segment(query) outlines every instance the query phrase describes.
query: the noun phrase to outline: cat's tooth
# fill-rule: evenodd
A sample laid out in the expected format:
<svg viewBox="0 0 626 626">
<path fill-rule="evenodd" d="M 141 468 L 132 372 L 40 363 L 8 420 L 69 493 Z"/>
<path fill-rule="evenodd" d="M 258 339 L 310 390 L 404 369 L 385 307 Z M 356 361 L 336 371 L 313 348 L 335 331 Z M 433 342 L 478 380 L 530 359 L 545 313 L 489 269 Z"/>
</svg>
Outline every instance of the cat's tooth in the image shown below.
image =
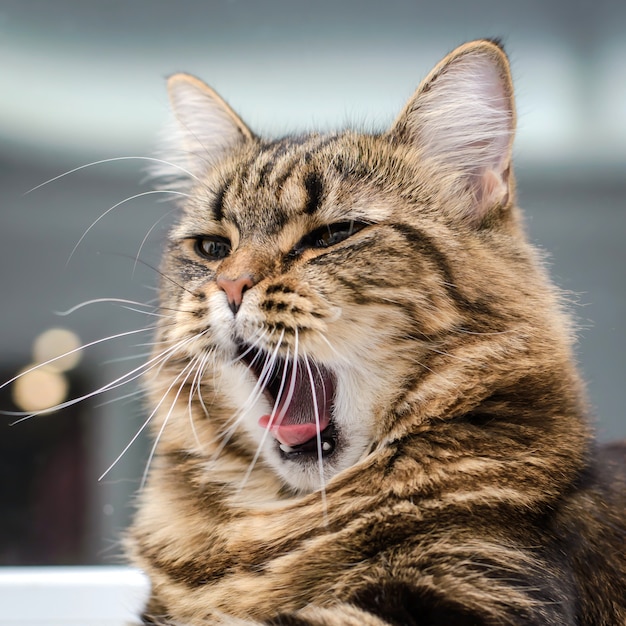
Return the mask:
<svg viewBox="0 0 626 626">
<path fill-rule="evenodd" d="M 294 449 L 286 444 L 280 443 L 279 446 L 282 451 L 286 453 L 291 453 L 293 450 Z"/>
<path fill-rule="evenodd" d="M 324 441 L 322 445 L 322 449 L 325 451 L 329 451 L 332 449 L 332 445 L 328 442 Z"/>
</svg>

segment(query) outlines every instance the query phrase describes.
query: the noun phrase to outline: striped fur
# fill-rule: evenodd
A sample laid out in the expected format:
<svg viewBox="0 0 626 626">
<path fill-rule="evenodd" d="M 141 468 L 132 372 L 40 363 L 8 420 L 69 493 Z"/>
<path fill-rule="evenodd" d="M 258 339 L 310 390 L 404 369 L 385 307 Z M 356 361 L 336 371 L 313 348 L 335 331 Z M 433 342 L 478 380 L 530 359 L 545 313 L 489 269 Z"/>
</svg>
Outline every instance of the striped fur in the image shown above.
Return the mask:
<svg viewBox="0 0 626 626">
<path fill-rule="evenodd" d="M 169 83 L 183 144 L 170 172 L 160 172 L 188 194 L 163 262 L 162 314 L 153 368 L 146 383 L 152 405 L 156 452 L 127 543 L 131 560 L 149 574 L 154 589 L 144 619 L 147 624 L 372 625 L 626 624 L 626 512 L 622 447 L 598 455 L 588 425 L 584 392 L 573 363 L 571 326 L 537 256 L 524 237 L 514 199 L 511 152 L 515 121 L 508 61 L 497 43 L 479 40 L 456 49 L 433 70 L 387 132 L 367 135 L 350 130 L 330 135 L 305 135 L 270 141 L 255 136 L 217 94 L 194 78 L 177 74 Z M 301 455 L 301 440 L 281 451 L 276 433 L 260 426 L 264 419 L 307 424 L 328 409 L 331 423 L 309 442 L 315 452 Z M 331 451 L 322 453 L 322 436 Z"/>
</svg>

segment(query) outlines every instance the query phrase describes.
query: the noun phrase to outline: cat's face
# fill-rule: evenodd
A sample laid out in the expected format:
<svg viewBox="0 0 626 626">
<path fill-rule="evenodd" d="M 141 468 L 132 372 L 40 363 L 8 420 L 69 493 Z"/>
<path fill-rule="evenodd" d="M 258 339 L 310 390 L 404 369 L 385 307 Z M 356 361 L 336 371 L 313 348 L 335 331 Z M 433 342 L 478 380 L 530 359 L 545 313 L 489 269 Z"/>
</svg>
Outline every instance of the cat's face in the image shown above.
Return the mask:
<svg viewBox="0 0 626 626">
<path fill-rule="evenodd" d="M 343 136 L 330 139 L 317 138 L 258 146 L 241 169 L 242 154 L 194 191 L 194 206 L 173 234 L 167 273 L 193 293 L 169 289 L 181 312 L 175 328 L 181 337 L 199 335 L 188 348 L 193 355 L 203 350 L 212 355 L 209 375 L 214 386 L 234 410 L 232 422 L 223 426 L 244 432 L 245 445 L 252 450 L 261 449 L 263 457 L 290 485 L 307 490 L 319 487 L 321 471 L 326 479 L 359 459 L 376 438 L 376 418 L 396 392 L 398 376 L 407 368 L 403 360 L 419 360 L 419 350 L 404 355 L 407 336 L 414 336 L 416 344 L 450 322 L 444 287 L 431 279 L 428 256 L 410 246 L 411 233 L 395 225 L 411 223 L 411 215 L 399 216 L 397 192 L 388 192 L 364 181 L 365 171 L 351 185 L 350 160 L 374 176 L 382 165 L 357 160 L 361 142 L 355 137 Z M 211 399 L 206 401 L 210 420 Z"/>
<path fill-rule="evenodd" d="M 453 332 L 485 331 L 485 319 L 465 317 L 469 295 L 455 285 L 466 274 L 484 273 L 473 285 L 486 281 L 497 252 L 484 242 L 486 228 L 510 205 L 509 168 L 514 119 L 506 59 L 495 45 L 484 42 L 457 50 L 429 76 L 388 133 L 374 136 L 349 132 L 328 136 L 311 135 L 272 142 L 258 140 L 215 93 L 192 77 L 177 75 L 170 82 L 172 99 L 183 130 L 186 203 L 181 220 L 172 233 L 164 264 L 162 307 L 168 314 L 160 329 L 161 337 L 185 362 L 167 392 L 189 386 L 188 413 L 176 416 L 194 435 L 189 445 L 213 458 L 234 448 L 249 459 L 250 469 L 257 463 L 268 464 L 287 486 L 299 491 L 313 491 L 344 468 L 351 466 L 392 431 L 389 412 L 429 369 L 429 359 Z"/>
</svg>

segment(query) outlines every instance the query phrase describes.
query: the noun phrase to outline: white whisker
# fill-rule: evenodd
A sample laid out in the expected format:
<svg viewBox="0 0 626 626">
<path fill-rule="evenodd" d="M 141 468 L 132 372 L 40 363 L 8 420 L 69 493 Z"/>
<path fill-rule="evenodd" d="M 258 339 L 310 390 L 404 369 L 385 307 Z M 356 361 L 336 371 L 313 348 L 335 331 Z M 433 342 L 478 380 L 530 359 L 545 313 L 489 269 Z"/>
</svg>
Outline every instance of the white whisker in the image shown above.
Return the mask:
<svg viewBox="0 0 626 626">
<path fill-rule="evenodd" d="M 314 360 L 314 365 L 319 376 L 321 382 L 323 394 L 324 401 L 324 405 L 327 405 L 327 399 L 326 387 L 325 383 L 324 378 L 318 364 Z"/>
<path fill-rule="evenodd" d="M 286 381 L 289 359 L 289 346 L 287 352 L 283 366 L 283 371 L 281 376 L 281 380 L 278 392 L 271 412 L 269 421 L 268 426 L 272 425 L 276 416 L 276 412 L 281 402 L 282 395 Z M 284 330 L 279 341 L 279 342 L 283 342 Z"/>
<path fill-rule="evenodd" d="M 165 428 L 172 414 L 186 383 L 193 371 L 197 359 L 193 359 L 184 367 L 168 388 L 160 401 L 151 415 L 152 417 L 160 407 L 171 390 L 184 374 L 185 376 L 178 389 L 166 415 L 155 439 L 149 455 L 140 485 L 140 490 L 142 490 L 147 480 L 147 476 L 158 445 Z"/>
<path fill-rule="evenodd" d="M 196 393 L 205 414 L 208 418 L 208 411 L 201 394 L 201 381 L 204 375 L 208 362 L 212 355 L 212 352 L 208 352 L 200 356 L 191 386 L 188 401 L 188 410 L 190 425 L 195 440 L 198 447 L 202 450 L 203 446 L 197 433 L 193 416 L 193 401 L 194 393 Z"/>
<path fill-rule="evenodd" d="M 171 210 L 166 213 L 159 218 L 148 231 L 144 237 L 140 245 L 136 255 L 131 276 L 134 277 L 138 263 L 139 258 L 142 250 L 147 240 L 152 232 L 157 226 L 160 223 L 167 217 L 172 214 L 176 210 Z"/>
<path fill-rule="evenodd" d="M 243 489 L 251 474 L 261 453 L 266 440 L 270 432 L 269 428 L 271 427 L 274 414 L 274 409 L 273 409 L 266 429 L 265 429 L 260 442 L 253 458 L 249 465 L 245 475 L 237 491 L 238 493 Z M 274 366 L 278 352 L 283 340 L 285 331 L 283 330 L 271 357 L 270 372 L 274 371 Z M 284 382 L 287 366 L 285 360 L 285 366 L 283 369 L 283 375 L 281 383 L 281 389 Z M 276 407 L 277 399 L 274 406 Z"/>
<path fill-rule="evenodd" d="M 209 417 L 209 412 L 207 407 L 205 403 L 203 395 L 201 391 L 202 380 L 208 366 L 210 358 L 214 358 L 214 352 L 210 352 L 206 354 L 206 358 L 202 365 L 202 372 L 201 376 L 199 376 L 197 384 L 197 393 L 199 401 L 204 413 L 207 418 Z M 215 370 L 214 372 L 214 389 L 215 387 Z"/>
<path fill-rule="evenodd" d="M 245 351 L 238 355 L 232 360 L 231 360 L 229 364 L 233 364 L 243 359 L 243 357 L 253 351 L 266 335 L 268 331 L 264 329 L 253 342 L 247 347 Z"/>
<path fill-rule="evenodd" d="M 95 220 L 90 225 L 81 236 L 71 252 L 66 263 L 68 265 L 73 256 L 80 245 L 89 232 L 107 215 L 115 209 L 124 204 L 135 199 L 149 195 L 160 194 L 166 193 L 188 197 L 188 195 L 182 192 L 171 190 L 160 190 L 151 190 L 135 194 L 115 204 L 105 211 Z"/>
<path fill-rule="evenodd" d="M 254 406 L 263 393 L 272 374 L 277 352 L 279 347 L 278 345 L 272 354 L 267 354 L 260 374 L 253 390 L 243 407 L 239 412 L 244 414 L 253 406 Z M 251 363 L 254 363 L 261 353 L 259 351 Z"/>
<path fill-rule="evenodd" d="M 277 420 L 279 424 L 281 423 L 294 395 L 297 377 L 298 359 L 298 334 L 296 329 L 294 340 L 294 351 L 293 364 L 287 396 L 278 416 Z"/>
<path fill-rule="evenodd" d="M 83 308 L 93 304 L 106 303 L 112 303 L 144 307 L 155 308 L 154 306 L 136 301 L 126 299 L 110 297 L 111 298 L 97 298 L 80 303 L 64 311 L 59 311 L 55 312 L 55 315 L 60 316 L 68 316 Z"/>
<path fill-rule="evenodd" d="M 226 422 L 227 428 L 220 433 L 219 438 L 220 444 L 215 452 L 212 456 L 212 462 L 216 460 L 230 440 L 236 429 L 247 413 L 256 403 L 264 391 L 264 381 L 272 370 L 267 366 L 271 357 L 267 354 L 261 375 L 255 384 L 253 390 L 246 401 L 243 406 L 238 409 Z"/>
<path fill-rule="evenodd" d="M 156 317 L 160 319 L 175 319 L 169 314 L 166 315 L 148 311 L 143 311 L 139 309 L 129 306 L 122 305 L 121 308 L 129 311 L 134 312 L 140 313 L 149 316 Z"/>
<path fill-rule="evenodd" d="M 320 491 L 322 500 L 324 524 L 328 526 L 328 518 L 323 461 L 321 434 L 321 423 L 314 379 L 307 354 L 303 354 L 304 362 L 307 370 L 310 383 L 313 405 L 316 427 L 317 453 L 320 484 Z M 297 337 L 297 328 L 296 335 Z"/>
<path fill-rule="evenodd" d="M 137 156 L 123 156 L 119 157 L 116 157 L 104 159 L 88 163 L 72 169 L 50 179 L 32 188 L 24 193 L 25 196 L 55 181 L 65 177 L 81 170 L 98 165 L 103 164 L 120 161 L 133 160 L 141 160 L 160 163 L 177 168 L 183 173 L 200 182 L 197 176 L 179 165 L 166 160 L 153 157 Z"/>
<path fill-rule="evenodd" d="M 29 373 L 45 367 L 55 362 L 68 356 L 84 350 L 90 347 L 103 343 L 107 341 L 121 338 L 144 332 L 152 331 L 152 328 L 141 328 L 116 334 L 87 343 L 66 352 L 62 354 L 35 365 L 29 368 L 0 385 L 0 389 L 4 388 Z M 49 409 L 45 411 L 49 413 Z"/>
<path fill-rule="evenodd" d="M 271 356 L 266 354 L 265 362 L 262 368 L 261 374 L 257 380 L 253 389 L 243 406 L 238 409 L 229 419 L 226 424 L 232 423 L 223 435 L 227 436 L 226 443 L 237 425 L 252 406 L 256 403 L 263 392 L 264 388 L 264 383 L 271 370 L 268 366 Z M 236 358 L 229 362 L 230 365 L 236 363 L 242 359 L 242 357 L 249 353 L 253 348 L 262 338 L 268 331 L 264 331 L 247 350 Z M 262 354 L 259 350 L 252 360 L 251 365 L 255 364 Z"/>
<path fill-rule="evenodd" d="M 161 361 L 166 362 L 173 353 L 181 348 L 188 343 L 196 339 L 196 337 L 191 337 L 176 343 L 168 349 L 162 352 L 151 359 L 141 367 L 149 366 L 145 370 L 140 372 L 135 378 L 139 377 L 154 367 L 162 365 Z M 105 477 L 133 444 L 152 419 L 160 407 L 166 395 L 169 391 L 169 389 L 151 413 L 131 440 L 115 460 L 100 477 L 99 480 Z M 136 368 L 133 372 L 137 371 L 141 368 Z"/>
<path fill-rule="evenodd" d="M 270 361 L 275 360 L 279 346 L 277 346 L 272 355 L 266 355 L 266 360 L 263 366 L 261 374 L 247 400 L 226 422 L 225 427 L 211 443 L 219 442 L 217 449 L 212 455 L 210 462 L 214 463 L 230 440 L 237 427 L 244 418 L 245 415 L 256 402 L 264 390 L 265 379 L 272 373 L 273 366 L 268 368 Z M 230 361 L 229 365 L 235 364 L 254 349 L 262 339 L 266 335 L 268 331 L 264 330 L 243 353 Z M 260 357 L 259 351 L 252 360 L 252 364 Z M 283 332 L 278 343 L 280 345 L 284 336 Z"/>
<path fill-rule="evenodd" d="M 102 362 L 103 365 L 109 365 L 122 363 L 130 361 L 142 360 L 151 356 L 151 352 L 142 352 L 144 353 L 139 353 L 122 357 L 118 357 L 104 360 Z M 137 344 L 133 347 L 139 347 Z"/>
<path fill-rule="evenodd" d="M 101 407 L 109 405 L 114 403 L 121 402 L 144 395 L 142 389 L 136 389 L 136 390 L 110 399 L 99 402 L 94 406 Z"/>
<path fill-rule="evenodd" d="M 327 337 L 320 333 L 319 332 L 317 336 L 323 340 L 339 359 L 347 364 L 351 364 L 350 359 L 338 352 L 336 348 L 331 344 Z"/>
<path fill-rule="evenodd" d="M 40 415 L 44 415 L 64 409 L 127 384 L 141 377 L 148 371 L 159 364 L 160 360 L 167 360 L 172 353 L 186 343 L 194 339 L 196 337 L 179 342 L 169 349 L 161 353 L 152 359 L 117 378 L 113 381 L 99 388 L 84 395 L 48 408 L 37 411 L 29 412 L 2 412 L 7 415 L 22 416 L 21 418 L 11 423 L 11 425 L 16 425 L 24 421 Z M 45 363 L 36 366 L 18 376 L 24 375 L 45 365 Z M 117 336 L 123 336 L 139 331 L 132 331 L 129 333 L 123 333 Z M 54 361 L 61 357 L 54 358 L 49 361 Z M 9 384 L 10 381 L 3 385 Z"/>
</svg>

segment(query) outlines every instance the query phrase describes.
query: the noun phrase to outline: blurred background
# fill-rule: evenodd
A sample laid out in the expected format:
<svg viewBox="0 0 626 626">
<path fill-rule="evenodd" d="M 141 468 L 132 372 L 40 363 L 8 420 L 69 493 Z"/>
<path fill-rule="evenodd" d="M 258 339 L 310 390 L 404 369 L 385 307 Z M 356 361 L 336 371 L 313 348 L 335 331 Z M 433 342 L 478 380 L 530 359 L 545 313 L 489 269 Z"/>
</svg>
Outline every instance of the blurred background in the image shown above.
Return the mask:
<svg viewBox="0 0 626 626">
<path fill-rule="evenodd" d="M 0 380 L 9 380 L 19 372 L 62 351 L 112 337 L 0 390 L 2 410 L 33 410 L 91 393 L 139 366 L 147 350 L 153 318 L 123 303 L 95 302 L 66 315 L 58 315 L 79 304 L 108 297 L 148 303 L 154 298 L 155 271 L 172 208 L 159 194 L 147 194 L 146 163 L 134 158 L 96 164 L 39 187 L 41 183 L 85 164 L 118 157 L 150 156 L 168 115 L 164 78 L 177 70 L 197 74 L 217 89 L 256 131 L 278 135 L 292 130 L 337 128 L 350 123 L 385 128 L 430 68 L 455 45 L 479 37 L 502 37 L 511 58 L 518 99 L 519 127 L 516 147 L 519 194 L 531 239 L 548 251 L 552 275 L 571 300 L 580 331 L 578 351 L 602 440 L 626 436 L 626 334 L 624 330 L 626 307 L 626 2 L 597 0 L 592 4 L 576 0 L 473 1 L 209 0 L 162 2 L 155 0 L 0 0 Z M 119 537 L 130 515 L 151 446 L 141 435 L 116 463 L 147 417 L 135 381 L 57 412 L 9 426 L 16 418 L 0 417 L 0 564 L 118 563 Z"/>
</svg>

